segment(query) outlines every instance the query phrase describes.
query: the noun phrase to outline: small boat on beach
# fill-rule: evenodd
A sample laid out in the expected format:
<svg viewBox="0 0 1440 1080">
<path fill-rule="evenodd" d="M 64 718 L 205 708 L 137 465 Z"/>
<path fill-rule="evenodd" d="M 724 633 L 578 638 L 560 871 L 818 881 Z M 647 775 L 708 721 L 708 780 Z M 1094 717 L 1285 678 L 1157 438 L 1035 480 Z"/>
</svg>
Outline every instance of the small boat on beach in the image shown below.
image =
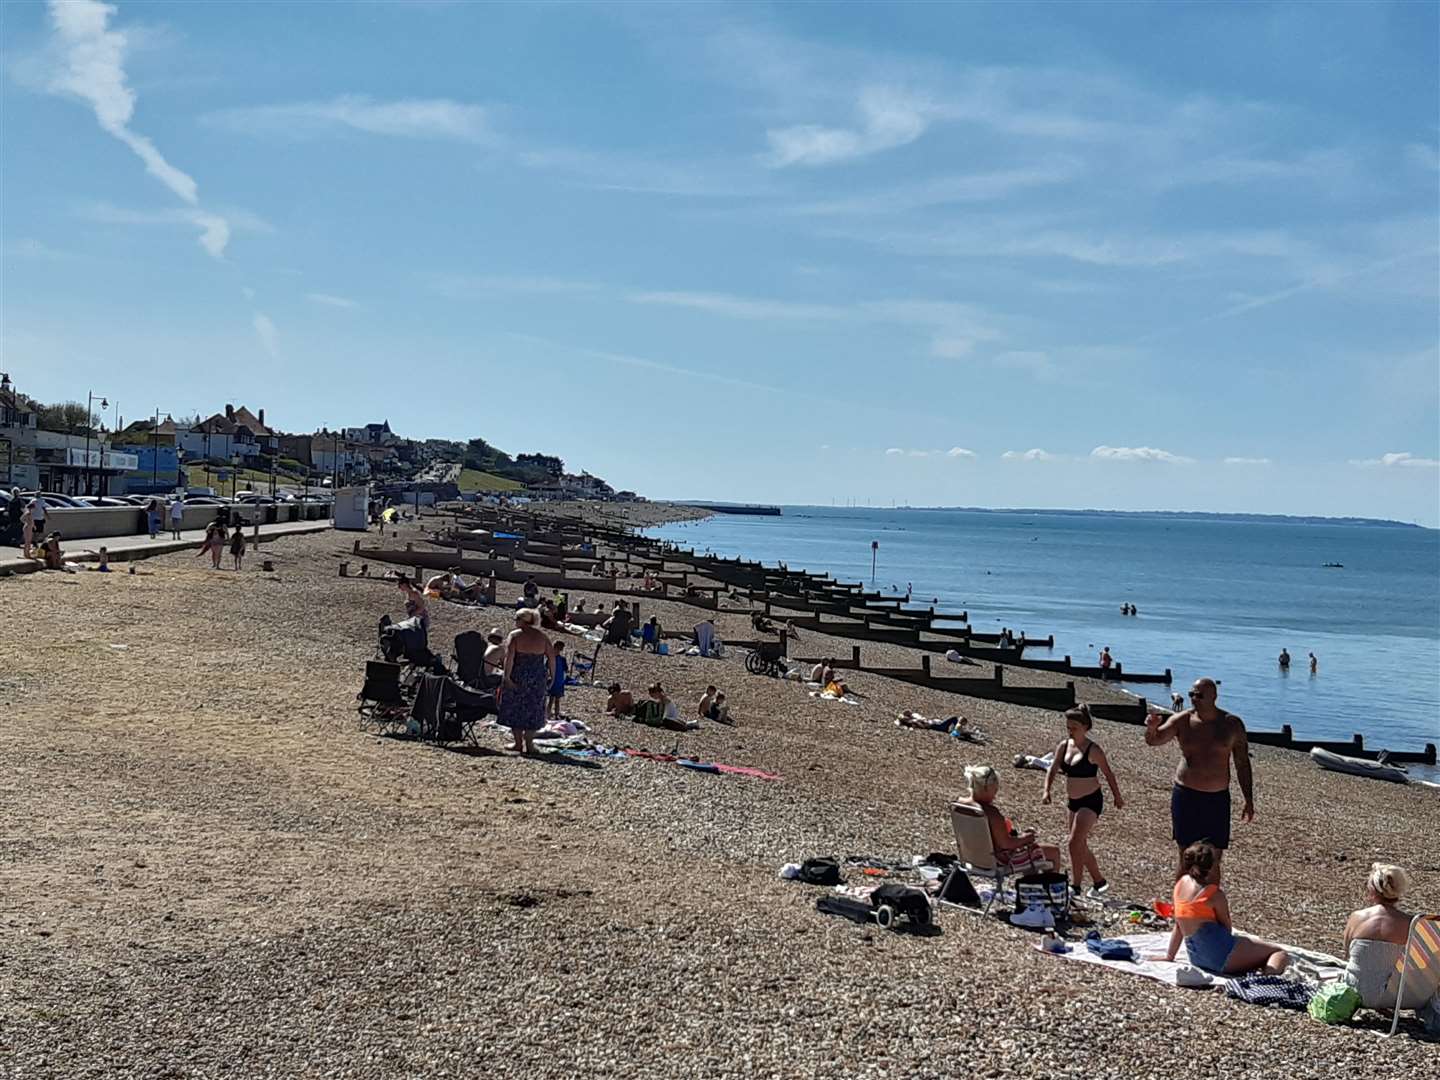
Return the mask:
<svg viewBox="0 0 1440 1080">
<path fill-rule="evenodd" d="M 1402 784 L 1410 782 L 1410 777 L 1403 768 L 1375 761 L 1344 756 L 1319 747 L 1313 747 L 1310 751 L 1310 755 L 1317 765 L 1323 769 Z"/>
</svg>

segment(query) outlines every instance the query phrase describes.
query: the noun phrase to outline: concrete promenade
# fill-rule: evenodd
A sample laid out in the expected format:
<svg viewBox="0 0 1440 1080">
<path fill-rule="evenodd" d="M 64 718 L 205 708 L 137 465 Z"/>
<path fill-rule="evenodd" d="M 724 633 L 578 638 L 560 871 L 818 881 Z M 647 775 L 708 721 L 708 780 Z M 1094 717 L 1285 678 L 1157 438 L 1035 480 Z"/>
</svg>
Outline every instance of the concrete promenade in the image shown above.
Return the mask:
<svg viewBox="0 0 1440 1080">
<path fill-rule="evenodd" d="M 204 538 L 204 529 L 183 530 L 177 542 L 168 531 L 162 531 L 153 541 L 146 532 L 130 536 L 93 538 L 61 542 L 68 563 L 93 562 L 100 547 L 105 546 L 113 563 L 179 551 L 197 550 Z M 259 538 L 263 540 L 279 536 L 319 532 L 332 529 L 332 522 L 326 520 L 290 522 L 259 526 Z M 32 572 L 42 568 L 40 561 L 23 559 L 22 548 L 0 546 L 0 576 Z M 246 526 L 245 533 L 248 539 L 255 537 L 255 526 Z"/>
</svg>

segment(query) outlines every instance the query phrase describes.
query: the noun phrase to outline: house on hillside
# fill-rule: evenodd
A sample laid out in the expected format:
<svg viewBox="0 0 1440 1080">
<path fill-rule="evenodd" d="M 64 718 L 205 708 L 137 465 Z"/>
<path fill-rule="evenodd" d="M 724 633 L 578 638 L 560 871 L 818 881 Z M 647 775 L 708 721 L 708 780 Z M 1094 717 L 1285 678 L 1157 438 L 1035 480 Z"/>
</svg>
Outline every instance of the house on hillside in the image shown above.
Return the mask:
<svg viewBox="0 0 1440 1080">
<path fill-rule="evenodd" d="M 392 446 L 400 441 L 390 428 L 388 419 L 378 424 L 374 423 L 367 424 L 362 427 L 353 427 L 344 429 L 344 436 L 349 442 L 374 446 Z"/>
<path fill-rule="evenodd" d="M 278 436 L 278 449 L 281 456 L 293 459 L 313 473 L 325 476 L 332 475 L 342 480 L 367 478 L 371 471 L 371 454 L 374 448 L 348 441 L 341 433 L 323 430 L 312 434 Z"/>
<path fill-rule="evenodd" d="M 228 403 L 223 413 L 217 413 L 180 432 L 178 436 L 180 449 L 190 458 L 198 458 L 228 461 L 235 457 L 250 459 L 279 452 L 279 439 L 276 433 L 265 424 L 263 407 L 256 415 L 243 406 L 237 409 Z"/>
</svg>

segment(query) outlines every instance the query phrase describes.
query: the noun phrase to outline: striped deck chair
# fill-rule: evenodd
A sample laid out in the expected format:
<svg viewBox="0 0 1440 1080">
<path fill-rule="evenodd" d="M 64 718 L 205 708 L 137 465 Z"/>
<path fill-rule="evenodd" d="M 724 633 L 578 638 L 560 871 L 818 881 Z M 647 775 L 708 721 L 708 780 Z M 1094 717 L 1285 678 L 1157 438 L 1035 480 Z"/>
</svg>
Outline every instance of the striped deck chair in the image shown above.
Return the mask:
<svg viewBox="0 0 1440 1080">
<path fill-rule="evenodd" d="M 1397 1006 L 1405 1000 L 1404 993 L 1407 974 L 1411 970 L 1433 972 L 1440 967 L 1440 915 L 1423 914 L 1413 917 L 1403 954 L 1396 964 L 1401 976 L 1396 997 Z M 1401 1008 L 1396 1007 L 1388 1037 L 1393 1036 L 1398 1029 Z"/>
</svg>

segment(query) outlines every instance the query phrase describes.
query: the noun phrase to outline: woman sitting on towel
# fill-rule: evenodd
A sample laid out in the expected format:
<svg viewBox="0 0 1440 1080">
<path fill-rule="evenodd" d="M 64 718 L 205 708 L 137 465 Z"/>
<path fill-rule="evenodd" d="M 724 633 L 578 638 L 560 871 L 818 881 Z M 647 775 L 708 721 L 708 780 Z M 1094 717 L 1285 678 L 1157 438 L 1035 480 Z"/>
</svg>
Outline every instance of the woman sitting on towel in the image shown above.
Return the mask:
<svg viewBox="0 0 1440 1080">
<path fill-rule="evenodd" d="M 1412 962 L 1406 975 L 1404 1000 L 1397 1003 L 1400 979 L 1399 963 L 1409 936 L 1413 916 L 1398 906 L 1410 886 L 1409 874 L 1398 866 L 1377 863 L 1372 865 L 1364 893 L 1366 906 L 1352 913 L 1346 923 L 1344 939 L 1348 961 L 1344 980 L 1357 989 L 1364 1007 L 1375 1009 L 1421 1009 L 1434 1000 L 1433 1008 L 1440 1010 L 1440 967 L 1433 963 L 1422 969 Z"/>
<path fill-rule="evenodd" d="M 1039 844 L 1034 829 L 1019 832 L 1013 824 L 994 804 L 1000 783 L 998 774 L 991 765 L 966 766 L 965 777 L 973 800 L 984 811 L 990 831 L 995 858 L 999 865 L 1012 871 L 1025 871 L 1035 863 L 1045 861 L 1057 870 L 1062 864 L 1057 846 Z"/>
<path fill-rule="evenodd" d="M 1269 974 L 1278 974 L 1288 966 L 1289 955 L 1278 946 L 1234 933 L 1227 899 L 1219 884 L 1221 874 L 1219 850 L 1206 840 L 1187 846 L 1181 856 L 1182 872 L 1174 887 L 1173 895 L 1175 922 L 1165 959 L 1173 963 L 1183 939 L 1190 964 L 1212 974 L 1238 974 L 1262 969 Z"/>
</svg>

